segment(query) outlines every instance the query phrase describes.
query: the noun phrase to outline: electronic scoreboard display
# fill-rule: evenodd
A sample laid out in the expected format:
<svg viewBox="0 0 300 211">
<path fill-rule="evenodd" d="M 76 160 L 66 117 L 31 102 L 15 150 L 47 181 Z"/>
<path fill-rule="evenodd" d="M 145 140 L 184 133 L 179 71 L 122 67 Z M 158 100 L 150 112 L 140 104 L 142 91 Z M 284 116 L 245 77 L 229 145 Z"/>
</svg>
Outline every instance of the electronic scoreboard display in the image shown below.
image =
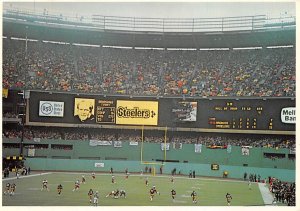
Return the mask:
<svg viewBox="0 0 300 211">
<path fill-rule="evenodd" d="M 96 114 L 95 112 L 96 119 L 96 123 L 115 123 L 116 121 L 115 115 L 116 113 L 116 108 L 115 101 L 111 100 L 107 100 L 99 99 L 96 103 Z"/>
<path fill-rule="evenodd" d="M 150 125 L 160 127 L 167 127 L 173 130 L 180 130 L 187 131 L 191 129 L 208 132 L 213 131 L 223 132 L 227 131 L 239 133 L 242 130 L 250 133 L 255 130 L 259 130 L 266 134 L 270 131 L 286 131 L 295 131 L 296 117 L 296 110 L 295 99 L 289 98 L 242 98 L 238 99 L 230 98 L 212 98 L 214 99 L 195 98 L 187 99 L 167 97 L 158 99 L 149 97 L 130 98 L 127 96 L 104 96 L 68 93 L 57 93 L 30 91 L 30 98 L 28 99 L 27 110 L 29 116 L 26 121 L 27 125 L 39 125 L 76 127 L 80 125 L 88 125 L 92 127 L 97 127 L 103 125 L 111 125 L 117 128 L 120 125 Z"/>
<path fill-rule="evenodd" d="M 295 101 L 288 99 L 281 100 L 277 99 L 268 100 L 256 99 L 251 100 L 247 99 L 241 100 L 229 100 L 224 99 L 220 100 L 213 100 L 203 103 L 201 111 L 201 104 L 198 109 L 201 117 L 201 123 L 204 128 L 213 129 L 222 129 L 245 130 L 295 130 L 296 117 L 295 110 Z"/>
</svg>

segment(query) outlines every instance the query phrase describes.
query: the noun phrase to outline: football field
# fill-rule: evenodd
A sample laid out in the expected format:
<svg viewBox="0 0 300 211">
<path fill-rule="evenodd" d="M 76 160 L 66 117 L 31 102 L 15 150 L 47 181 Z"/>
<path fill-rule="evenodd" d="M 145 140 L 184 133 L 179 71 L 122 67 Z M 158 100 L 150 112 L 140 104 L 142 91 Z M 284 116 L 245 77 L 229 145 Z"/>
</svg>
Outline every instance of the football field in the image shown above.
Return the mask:
<svg viewBox="0 0 300 211">
<path fill-rule="evenodd" d="M 16 183 L 16 188 L 15 195 L 11 196 L 2 194 L 2 206 L 93 206 L 89 201 L 88 192 L 91 187 L 95 191 L 99 191 L 100 198 L 98 206 L 227 206 L 225 195 L 229 192 L 232 196 L 231 206 L 264 206 L 263 199 L 257 184 L 253 183 L 249 191 L 248 182 L 232 180 L 227 180 L 211 178 L 189 178 L 186 176 L 174 176 L 174 183 L 172 183 L 169 175 L 159 175 L 155 176 L 147 175 L 130 175 L 128 179 L 125 178 L 125 174 L 114 174 L 116 183 L 112 183 L 112 176 L 109 174 L 96 174 L 96 179 L 92 180 L 91 173 L 64 173 L 57 172 L 51 173 L 39 174 L 21 177 L 20 179 L 6 179 L 2 181 L 2 193 L 4 192 L 6 183 Z M 105 197 L 108 193 L 117 189 L 126 191 L 126 198 L 121 197 L 117 199 L 110 197 Z M 81 180 L 83 174 L 86 179 L 86 183 L 80 185 L 80 189 L 73 192 L 75 180 Z M 150 201 L 149 189 L 154 185 L 159 193 L 155 195 L 153 201 Z M 41 191 L 43 179 L 48 179 L 49 191 L 45 190 Z M 191 194 L 193 190 L 197 192 L 197 203 L 192 202 Z M 61 196 L 57 194 L 57 189 L 58 184 L 62 184 L 63 188 Z M 173 188 L 177 193 L 174 202 L 172 199 L 171 192 Z M 145 181 L 148 176 L 149 185 L 146 186 Z"/>
</svg>

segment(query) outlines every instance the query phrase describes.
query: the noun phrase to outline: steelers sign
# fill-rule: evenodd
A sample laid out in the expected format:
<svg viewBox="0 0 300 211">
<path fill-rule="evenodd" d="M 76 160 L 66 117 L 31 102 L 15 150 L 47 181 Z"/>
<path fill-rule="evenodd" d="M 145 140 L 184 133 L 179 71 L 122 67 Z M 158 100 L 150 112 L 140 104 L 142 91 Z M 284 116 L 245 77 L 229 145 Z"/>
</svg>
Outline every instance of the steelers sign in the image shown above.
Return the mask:
<svg viewBox="0 0 300 211">
<path fill-rule="evenodd" d="M 116 124 L 135 125 L 157 125 L 158 123 L 158 102 L 154 101 L 130 101 L 118 100 L 117 103 L 117 107 Z"/>
</svg>

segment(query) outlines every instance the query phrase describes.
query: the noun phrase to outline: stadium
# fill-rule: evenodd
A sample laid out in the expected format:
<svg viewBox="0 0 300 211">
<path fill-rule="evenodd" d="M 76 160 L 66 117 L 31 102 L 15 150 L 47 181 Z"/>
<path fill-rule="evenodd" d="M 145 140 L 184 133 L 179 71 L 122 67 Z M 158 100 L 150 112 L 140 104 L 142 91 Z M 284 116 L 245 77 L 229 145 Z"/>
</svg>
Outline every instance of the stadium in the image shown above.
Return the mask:
<svg viewBox="0 0 300 211">
<path fill-rule="evenodd" d="M 68 16 L 45 10 L 33 11 L 4 5 L 3 11 L 2 108 L 2 206 L 207 206 L 296 206 L 295 192 L 296 170 L 295 140 L 296 132 L 296 17 L 285 15 L 275 19 L 263 15 L 207 18 L 147 18 L 97 15 L 83 16 Z"/>
</svg>

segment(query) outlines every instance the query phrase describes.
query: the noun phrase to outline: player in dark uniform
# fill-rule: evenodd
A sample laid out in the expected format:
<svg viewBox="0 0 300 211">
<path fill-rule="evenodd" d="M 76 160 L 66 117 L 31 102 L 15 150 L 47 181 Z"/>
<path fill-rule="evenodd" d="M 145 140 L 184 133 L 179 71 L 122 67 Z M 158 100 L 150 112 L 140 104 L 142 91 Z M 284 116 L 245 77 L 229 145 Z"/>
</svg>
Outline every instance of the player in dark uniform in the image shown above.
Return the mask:
<svg viewBox="0 0 300 211">
<path fill-rule="evenodd" d="M 81 183 L 85 184 L 86 180 L 84 175 L 82 175 L 82 179 Z"/>
<path fill-rule="evenodd" d="M 49 191 L 48 184 L 48 182 L 45 178 L 42 182 L 42 187 L 41 191 L 43 191 L 45 188 L 48 192 Z"/>
<path fill-rule="evenodd" d="M 92 189 L 90 189 L 88 193 L 89 198 L 90 200 L 89 199 L 90 203 L 92 203 L 93 195 L 94 194 Z"/>
<path fill-rule="evenodd" d="M 197 203 L 196 197 L 197 199 L 197 194 L 194 190 L 191 195 L 193 203 Z"/>
<path fill-rule="evenodd" d="M 92 175 L 92 179 L 95 179 L 95 173 L 93 171 Z"/>
<path fill-rule="evenodd" d="M 115 191 L 114 190 L 112 191 L 106 195 L 106 198 L 110 196 L 114 196 L 115 195 Z"/>
<path fill-rule="evenodd" d="M 126 198 L 126 191 L 124 190 L 120 190 L 120 197 L 124 196 L 122 197 Z"/>
<path fill-rule="evenodd" d="M 227 203 L 229 207 L 232 199 L 232 198 L 231 194 L 227 193 L 225 197 L 226 197 Z"/>
<path fill-rule="evenodd" d="M 173 188 L 171 191 L 171 194 L 173 202 L 174 202 L 176 194 L 176 192 Z"/>
<path fill-rule="evenodd" d="M 150 201 L 152 201 L 154 197 L 155 193 L 156 194 L 160 195 L 161 194 L 157 191 L 155 186 L 153 186 L 150 190 Z"/>
<path fill-rule="evenodd" d="M 114 192 L 113 196 L 115 199 L 119 198 L 120 191 L 118 189 Z"/>
<path fill-rule="evenodd" d="M 6 183 L 6 187 L 4 193 L 4 195 L 8 194 L 10 191 L 10 183 Z"/>
<path fill-rule="evenodd" d="M 78 180 L 76 180 L 74 189 L 72 189 L 74 190 L 72 191 L 79 190 L 80 186 L 80 181 Z"/>
<path fill-rule="evenodd" d="M 172 184 L 173 182 L 174 184 L 174 177 L 172 175 L 170 180 Z"/>
<path fill-rule="evenodd" d="M 147 187 L 149 184 L 148 176 L 147 178 L 146 176 L 145 183 Z"/>
<path fill-rule="evenodd" d="M 57 191 L 60 196 L 61 193 L 63 188 L 61 184 L 59 184 L 57 188 Z"/>
<path fill-rule="evenodd" d="M 10 196 L 14 195 L 16 187 L 15 183 L 13 183 L 10 187 Z"/>
</svg>

